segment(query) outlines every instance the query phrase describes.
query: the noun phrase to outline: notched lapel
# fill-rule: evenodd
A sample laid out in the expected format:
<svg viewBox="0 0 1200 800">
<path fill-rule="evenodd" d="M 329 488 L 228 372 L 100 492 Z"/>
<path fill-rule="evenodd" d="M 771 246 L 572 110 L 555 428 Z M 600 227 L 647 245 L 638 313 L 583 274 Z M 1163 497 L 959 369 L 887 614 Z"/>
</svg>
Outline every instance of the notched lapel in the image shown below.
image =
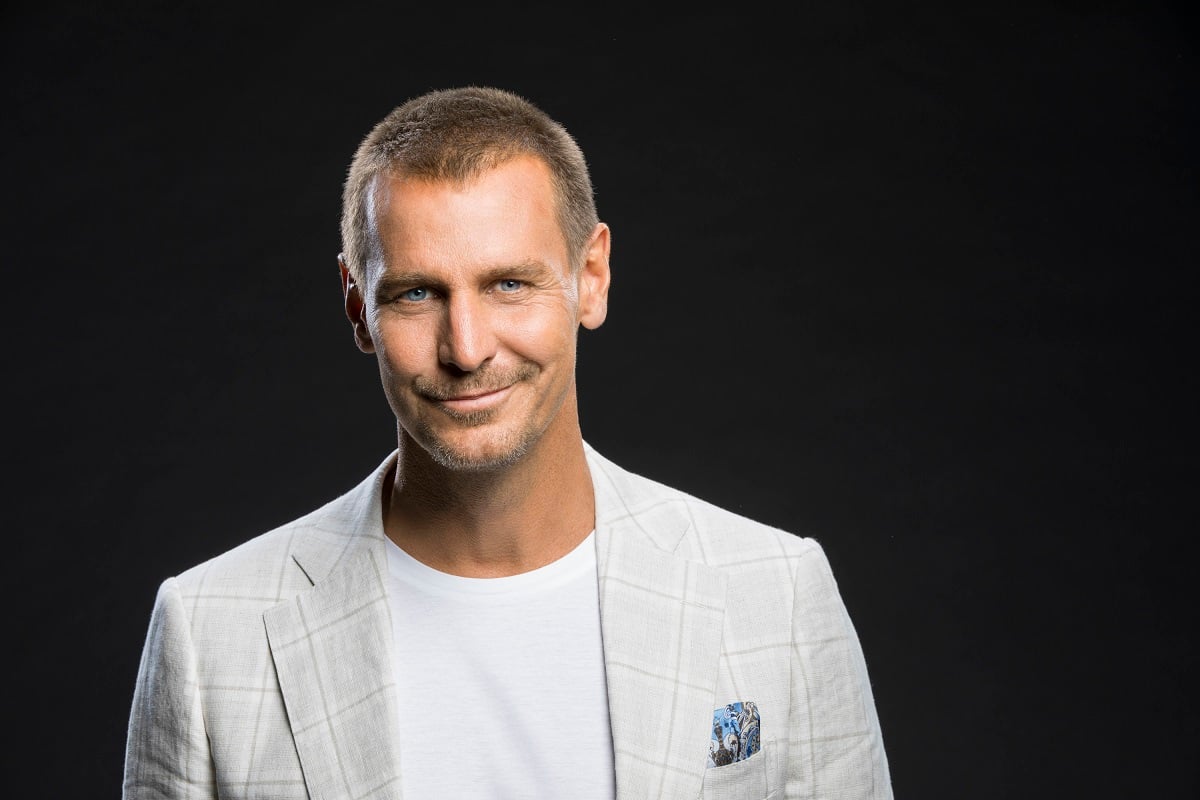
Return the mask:
<svg viewBox="0 0 1200 800">
<path fill-rule="evenodd" d="M 400 798 L 399 750 L 395 732 L 397 719 L 391 649 L 392 630 L 386 592 L 386 563 L 381 543 L 366 537 L 328 576 L 290 602 L 268 610 L 264 618 L 281 690 L 311 798 Z"/>
<path fill-rule="evenodd" d="M 710 738 L 725 606 L 726 578 L 718 571 L 659 549 L 654 540 L 679 542 L 688 521 L 677 514 L 663 514 L 661 506 L 648 515 L 628 514 L 609 522 L 597 515 L 597 549 L 602 631 L 612 733 L 614 744 L 618 798 L 696 797 L 700 794 Z M 657 527 L 653 538 L 644 531 L 647 515 Z"/>
</svg>

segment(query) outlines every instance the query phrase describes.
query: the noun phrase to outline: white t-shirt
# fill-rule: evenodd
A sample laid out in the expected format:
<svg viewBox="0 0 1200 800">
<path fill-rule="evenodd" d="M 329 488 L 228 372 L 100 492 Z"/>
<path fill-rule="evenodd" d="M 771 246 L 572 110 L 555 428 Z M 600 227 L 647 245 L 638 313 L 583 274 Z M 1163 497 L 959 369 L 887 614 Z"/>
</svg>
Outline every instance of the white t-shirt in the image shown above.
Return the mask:
<svg viewBox="0 0 1200 800">
<path fill-rule="evenodd" d="M 396 676 L 400 708 L 402 786 L 405 800 L 533 799 L 610 800 L 615 797 L 613 755 L 601 640 L 594 533 L 563 558 L 530 572 L 499 578 L 466 578 L 440 572 L 418 561 L 388 541 L 389 593 L 395 638 Z"/>
</svg>

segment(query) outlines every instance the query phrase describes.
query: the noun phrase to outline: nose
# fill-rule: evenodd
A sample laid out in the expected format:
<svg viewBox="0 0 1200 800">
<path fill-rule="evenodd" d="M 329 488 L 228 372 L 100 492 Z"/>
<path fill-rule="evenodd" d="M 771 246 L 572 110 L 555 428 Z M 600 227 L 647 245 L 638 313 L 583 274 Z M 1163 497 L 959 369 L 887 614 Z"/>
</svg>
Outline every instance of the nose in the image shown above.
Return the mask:
<svg viewBox="0 0 1200 800">
<path fill-rule="evenodd" d="M 458 293 L 450 298 L 447 304 L 438 349 L 439 360 L 444 365 L 454 367 L 463 372 L 473 372 L 489 361 L 496 354 L 497 340 L 486 304 L 478 298 L 467 293 Z"/>
</svg>

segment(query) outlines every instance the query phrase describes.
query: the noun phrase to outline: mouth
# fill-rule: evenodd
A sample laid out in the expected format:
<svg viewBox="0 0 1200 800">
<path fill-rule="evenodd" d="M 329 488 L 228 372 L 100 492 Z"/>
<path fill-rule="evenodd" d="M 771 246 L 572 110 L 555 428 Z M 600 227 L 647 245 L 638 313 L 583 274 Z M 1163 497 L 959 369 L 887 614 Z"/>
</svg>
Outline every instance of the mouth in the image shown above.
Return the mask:
<svg viewBox="0 0 1200 800">
<path fill-rule="evenodd" d="M 446 410 L 456 415 L 474 414 L 490 410 L 502 403 L 512 391 L 512 385 L 496 389 L 480 391 L 476 390 L 448 397 L 434 398 L 436 402 Z"/>
<path fill-rule="evenodd" d="M 474 424 L 486 422 L 497 412 L 521 384 L 533 380 L 537 374 L 536 368 L 527 363 L 514 368 L 505 370 L 494 370 L 469 376 L 464 379 L 441 381 L 420 376 L 414 379 L 412 388 L 417 395 L 453 418 Z"/>
</svg>

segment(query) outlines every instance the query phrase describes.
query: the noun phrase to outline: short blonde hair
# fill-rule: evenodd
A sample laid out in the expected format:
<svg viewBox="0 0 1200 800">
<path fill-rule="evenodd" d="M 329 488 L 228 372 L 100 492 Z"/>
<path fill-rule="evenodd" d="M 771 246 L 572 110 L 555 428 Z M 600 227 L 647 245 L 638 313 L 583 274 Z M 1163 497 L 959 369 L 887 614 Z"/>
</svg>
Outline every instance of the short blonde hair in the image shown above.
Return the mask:
<svg viewBox="0 0 1200 800">
<path fill-rule="evenodd" d="M 373 220 L 367 218 L 373 206 L 368 196 L 378 175 L 389 174 L 439 181 L 465 182 L 521 154 L 536 156 L 549 167 L 554 185 L 559 226 L 564 237 L 573 268 L 581 267 L 585 249 L 598 220 L 590 174 L 581 148 L 563 126 L 525 98 L 498 88 L 470 86 L 432 91 L 409 100 L 385 116 L 363 140 L 353 157 L 344 186 L 341 222 L 342 258 L 355 282 L 363 282 L 369 260 L 377 255 Z"/>
</svg>

